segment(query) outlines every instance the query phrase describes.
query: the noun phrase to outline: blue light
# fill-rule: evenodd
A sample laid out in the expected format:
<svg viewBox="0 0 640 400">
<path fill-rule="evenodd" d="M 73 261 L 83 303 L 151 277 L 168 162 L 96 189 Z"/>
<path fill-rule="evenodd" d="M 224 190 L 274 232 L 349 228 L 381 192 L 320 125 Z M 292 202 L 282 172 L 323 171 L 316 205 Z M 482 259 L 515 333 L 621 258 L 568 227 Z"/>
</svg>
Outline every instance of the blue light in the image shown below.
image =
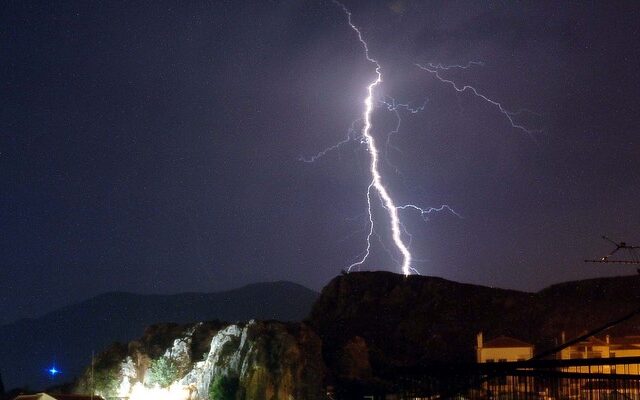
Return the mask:
<svg viewBox="0 0 640 400">
<path fill-rule="evenodd" d="M 57 370 L 55 366 L 55 365 L 46 371 L 50 374 L 52 378 L 56 375 L 62 372 L 58 370 Z"/>
</svg>

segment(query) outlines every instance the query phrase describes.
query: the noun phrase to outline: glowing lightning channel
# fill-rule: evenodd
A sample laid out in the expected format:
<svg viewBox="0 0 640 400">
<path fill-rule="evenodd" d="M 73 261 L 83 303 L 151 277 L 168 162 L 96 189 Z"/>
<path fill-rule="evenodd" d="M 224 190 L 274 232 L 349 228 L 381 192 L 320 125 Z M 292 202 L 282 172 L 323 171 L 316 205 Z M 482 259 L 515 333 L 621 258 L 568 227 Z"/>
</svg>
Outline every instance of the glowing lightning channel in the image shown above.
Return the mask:
<svg viewBox="0 0 640 400">
<path fill-rule="evenodd" d="M 395 169 L 396 173 L 400 174 L 399 168 L 391 163 L 388 156 L 389 148 L 392 148 L 402 155 L 402 151 L 391 143 L 392 136 L 398 134 L 399 132 L 402 121 L 400 114 L 400 109 L 404 109 L 408 111 L 412 114 L 416 114 L 424 110 L 428 101 L 426 99 L 421 106 L 413 107 L 408 103 L 398 103 L 394 98 L 386 97 L 379 102 L 386 107 L 388 111 L 393 112 L 396 116 L 396 127 L 388 133 L 385 149 L 385 158 L 390 166 Z"/>
<path fill-rule="evenodd" d="M 414 64 L 419 68 L 430 73 L 440 81 L 453 87 L 457 92 L 461 93 L 466 91 L 470 91 L 476 96 L 495 106 L 508 120 L 513 128 L 518 129 L 528 134 L 533 138 L 533 133 L 540 133 L 543 131 L 529 129 L 523 125 L 515 122 L 514 117 L 520 114 L 524 111 L 531 112 L 527 110 L 521 110 L 516 112 L 505 109 L 502 104 L 492 99 L 481 93 L 474 87 L 469 85 L 459 86 L 454 81 L 445 78 L 440 75 L 440 71 L 454 69 L 467 69 L 474 65 L 484 66 L 484 63 L 475 61 L 471 61 L 465 65 L 454 65 L 432 64 L 431 63 L 426 66 L 419 64 Z"/>
<path fill-rule="evenodd" d="M 379 159 L 379 152 L 376 146 L 375 141 L 371 133 L 371 116 L 373 109 L 373 104 L 374 90 L 382 81 L 381 65 L 369 55 L 369 48 L 360 31 L 352 21 L 352 14 L 344 5 L 335 0 L 334 3 L 341 7 L 347 16 L 349 25 L 356 33 L 364 49 L 365 56 L 368 61 L 375 65 L 376 77 L 367 87 L 367 96 L 364 101 L 365 109 L 363 115 L 364 126 L 362 130 L 362 134 L 364 141 L 371 156 L 370 170 L 372 179 L 367 191 L 368 211 L 369 215 L 370 229 L 367 239 L 367 248 L 364 257 L 359 261 L 349 266 L 348 270 L 363 263 L 369 255 L 371 243 L 371 237 L 374 229 L 371 205 L 371 188 L 375 189 L 389 215 L 392 233 L 392 239 L 402 256 L 402 272 L 407 277 L 413 270 L 411 266 L 412 256 L 407 246 L 402 239 L 401 234 L 401 224 L 398 215 L 398 208 L 389 194 L 382 181 L 378 167 Z"/>
<path fill-rule="evenodd" d="M 313 163 L 326 155 L 330 152 L 337 150 L 344 145 L 359 138 L 355 133 L 356 131 L 355 125 L 362 120 L 356 118 L 352 123 L 349 129 L 345 138 L 332 146 L 328 147 L 314 155 L 309 157 L 300 156 L 297 160 L 307 163 Z"/>
<path fill-rule="evenodd" d="M 418 211 L 424 221 L 428 221 L 428 215 L 434 212 L 448 211 L 458 217 L 462 219 L 463 217 L 448 205 L 444 204 L 439 207 L 422 208 L 412 204 L 402 205 L 396 208 L 404 210 L 407 209 L 412 209 Z"/>
<path fill-rule="evenodd" d="M 396 206 L 387 189 L 383 184 L 379 169 L 379 152 L 371 132 L 371 116 L 374 106 L 374 91 L 382 81 L 381 66 L 378 61 L 370 56 L 368 45 L 364 39 L 360 30 L 352 21 L 352 14 L 349 9 L 337 0 L 331 0 L 346 13 L 349 25 L 356 34 L 363 47 L 366 60 L 375 65 L 376 78 L 367 85 L 367 95 L 363 102 L 365 106 L 362 118 L 353 122 L 345 139 L 335 144 L 310 157 L 300 157 L 299 160 L 308 163 L 312 163 L 333 151 L 352 141 L 358 141 L 366 146 L 367 150 L 370 154 L 370 171 L 372 179 L 367 188 L 367 208 L 369 223 L 366 248 L 358 260 L 348 267 L 348 271 L 355 267 L 362 265 L 370 255 L 373 235 L 377 235 L 382 246 L 393 261 L 399 263 L 405 276 L 418 271 L 412 267 L 413 258 L 409 250 L 413 238 L 399 219 L 399 210 L 411 210 L 419 212 L 423 220 L 428 221 L 428 215 L 434 212 L 447 211 L 460 218 L 463 217 L 446 204 L 439 207 L 423 208 L 413 204 Z M 414 64 L 419 68 L 430 73 L 443 83 L 450 85 L 459 93 L 469 91 L 476 96 L 493 105 L 507 118 L 513 128 L 518 129 L 532 136 L 543 131 L 529 129 L 525 126 L 514 121 L 514 117 L 523 113 L 537 114 L 528 110 L 511 111 L 504 108 L 502 104 L 486 96 L 470 85 L 459 86 L 454 81 L 441 76 L 439 72 L 457 69 L 465 70 L 477 66 L 484 66 L 484 62 L 476 61 L 470 61 L 464 65 L 427 64 L 427 65 Z M 383 206 L 389 216 L 393 242 L 402 256 L 402 263 L 398 262 L 385 245 L 379 235 L 375 231 L 372 208 L 372 190 L 374 188 Z M 385 98 L 379 102 L 385 106 L 387 110 L 396 113 L 397 123 L 395 129 L 388 133 L 385 151 L 387 155 L 389 147 L 399 150 L 391 144 L 391 137 L 399 132 L 401 121 L 399 109 L 404 109 L 414 114 L 424 110 L 426 103 L 419 107 L 413 107 L 409 104 L 399 103 L 392 98 Z M 356 123 L 363 123 L 360 135 L 356 134 Z M 409 244 L 405 243 L 402 236 L 403 232 L 409 240 Z M 398 173 L 398 169 L 390 164 Z"/>
<path fill-rule="evenodd" d="M 475 65 L 483 67 L 486 63 L 479 61 L 470 61 L 465 65 L 446 65 L 441 63 L 437 64 L 430 63 L 428 64 L 430 68 L 443 70 L 458 69 L 468 69 Z"/>
</svg>

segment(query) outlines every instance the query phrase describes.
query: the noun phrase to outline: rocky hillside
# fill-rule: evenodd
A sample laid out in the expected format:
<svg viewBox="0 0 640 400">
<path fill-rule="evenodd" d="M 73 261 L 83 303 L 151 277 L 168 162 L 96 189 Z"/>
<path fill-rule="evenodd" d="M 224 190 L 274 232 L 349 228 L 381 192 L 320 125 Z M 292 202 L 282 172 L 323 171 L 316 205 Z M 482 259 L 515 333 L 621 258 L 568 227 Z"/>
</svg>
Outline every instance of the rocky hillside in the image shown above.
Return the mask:
<svg viewBox="0 0 640 400">
<path fill-rule="evenodd" d="M 88 368 L 78 382 L 76 391 L 80 393 L 93 392 L 106 398 L 123 397 L 135 400 L 154 398 L 161 399 L 232 399 L 236 400 L 253 399 L 285 400 L 296 399 L 321 399 L 324 369 L 319 337 L 305 325 L 297 323 L 265 322 L 252 321 L 246 324 L 201 323 L 186 325 L 169 324 L 157 325 L 147 329 L 143 337 L 126 345 L 114 345 L 97 357 L 92 368 Z"/>
<path fill-rule="evenodd" d="M 389 368 L 438 361 L 473 361 L 476 332 L 483 331 L 486 339 L 504 334 L 535 344 L 538 351 L 553 347 L 563 330 L 569 338 L 586 330 L 590 330 L 640 307 L 640 276 L 596 279 L 554 285 L 537 293 L 529 293 L 464 284 L 426 276 L 405 276 L 384 272 L 359 272 L 337 277 L 324 288 L 311 313 L 309 323 L 322 338 L 325 361 L 335 376 L 345 378 L 365 378 L 379 375 Z M 611 330 L 614 334 L 640 334 L 640 318 L 635 318 Z"/>
</svg>

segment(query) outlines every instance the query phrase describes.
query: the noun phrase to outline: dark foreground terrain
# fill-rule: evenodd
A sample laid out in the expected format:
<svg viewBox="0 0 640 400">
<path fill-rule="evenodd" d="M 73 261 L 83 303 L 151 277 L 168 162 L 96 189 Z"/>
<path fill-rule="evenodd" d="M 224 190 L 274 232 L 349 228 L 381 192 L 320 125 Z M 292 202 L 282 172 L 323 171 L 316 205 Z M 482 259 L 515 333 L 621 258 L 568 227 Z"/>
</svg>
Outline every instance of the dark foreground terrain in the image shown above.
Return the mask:
<svg viewBox="0 0 640 400">
<path fill-rule="evenodd" d="M 324 357 L 329 369 L 339 376 L 375 377 L 396 366 L 410 366 L 435 362 L 475 361 L 476 334 L 482 330 L 485 338 L 507 335 L 534 344 L 537 353 L 556 346 L 563 330 L 571 338 L 640 308 L 640 275 L 569 282 L 555 285 L 535 293 L 529 293 L 458 283 L 434 277 L 414 276 L 407 277 L 385 272 L 360 272 L 337 277 L 324 288 L 311 313 L 309 323 L 322 339 Z M 608 331 L 615 335 L 636 335 L 640 333 L 640 318 L 636 317 Z"/>
</svg>

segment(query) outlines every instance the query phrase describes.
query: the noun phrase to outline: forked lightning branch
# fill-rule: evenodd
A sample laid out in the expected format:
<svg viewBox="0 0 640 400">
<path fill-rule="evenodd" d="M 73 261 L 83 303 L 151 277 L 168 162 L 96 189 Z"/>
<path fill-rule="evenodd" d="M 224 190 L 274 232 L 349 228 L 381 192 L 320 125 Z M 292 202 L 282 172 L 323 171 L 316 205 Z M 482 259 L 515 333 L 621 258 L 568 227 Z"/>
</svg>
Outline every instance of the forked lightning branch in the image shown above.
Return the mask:
<svg viewBox="0 0 640 400">
<path fill-rule="evenodd" d="M 373 78 L 366 87 L 363 103 L 363 112 L 361 118 L 355 121 L 345 139 L 323 150 L 311 157 L 301 157 L 300 160 L 306 162 L 314 162 L 321 158 L 328 153 L 353 140 L 358 140 L 365 145 L 370 156 L 369 171 L 371 179 L 366 192 L 368 224 L 365 249 L 362 256 L 355 262 L 349 265 L 346 270 L 350 271 L 363 265 L 371 255 L 372 238 L 375 233 L 375 226 L 373 209 L 374 203 L 374 197 L 378 199 L 387 216 L 392 240 L 395 247 L 401 258 L 397 261 L 403 274 L 407 276 L 413 273 L 418 273 L 413 264 L 413 258 L 406 238 L 410 240 L 411 236 L 404 227 L 399 216 L 399 210 L 411 210 L 419 213 L 422 218 L 426 220 L 427 215 L 434 212 L 447 211 L 459 217 L 461 216 L 446 204 L 438 207 L 423 207 L 413 204 L 397 205 L 385 184 L 379 168 L 380 158 L 380 151 L 375 139 L 371 133 L 372 127 L 371 117 L 375 107 L 376 90 L 383 80 L 382 68 L 379 62 L 370 55 L 368 44 L 363 37 L 362 32 L 353 22 L 352 14 L 348 8 L 336 0 L 332 0 L 346 15 L 349 26 L 355 33 L 362 46 L 366 60 L 371 63 L 375 73 Z M 461 87 L 451 80 L 442 77 L 440 71 L 455 69 L 466 69 L 476 65 L 483 66 L 481 62 L 472 61 L 464 65 L 453 65 L 431 64 L 426 66 L 415 64 L 419 68 L 430 73 L 441 82 L 450 85 L 458 92 L 470 92 L 475 96 L 491 104 L 504 114 L 513 128 L 519 129 L 529 134 L 537 132 L 515 122 L 514 117 L 521 112 L 512 112 L 504 108 L 500 103 L 493 100 L 481 93 L 472 86 L 466 85 Z M 397 106 L 403 106 L 414 113 L 424 109 L 424 105 L 419 108 L 411 109 L 407 105 L 397 104 L 394 99 L 392 104 L 383 100 L 382 102 L 390 111 L 394 111 L 398 117 L 398 127 L 387 137 L 387 146 L 389 146 L 390 135 L 397 132 L 400 122 Z M 362 128 L 359 135 L 354 134 L 354 127 L 356 123 L 362 121 Z"/>
</svg>

